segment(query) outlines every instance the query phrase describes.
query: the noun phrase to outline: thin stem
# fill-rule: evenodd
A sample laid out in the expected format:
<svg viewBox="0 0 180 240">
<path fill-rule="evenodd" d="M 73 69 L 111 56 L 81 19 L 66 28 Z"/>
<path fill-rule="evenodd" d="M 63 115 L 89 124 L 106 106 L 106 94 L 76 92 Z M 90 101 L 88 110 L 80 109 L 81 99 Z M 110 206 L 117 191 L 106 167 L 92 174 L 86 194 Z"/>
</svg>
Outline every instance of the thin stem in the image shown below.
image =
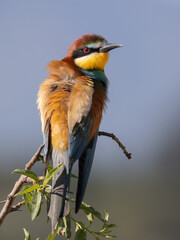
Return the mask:
<svg viewBox="0 0 180 240">
<path fill-rule="evenodd" d="M 128 159 L 131 159 L 132 155 L 131 157 L 132 154 L 128 152 L 127 151 L 125 147 L 116 136 L 112 133 L 108 133 L 103 131 L 99 131 L 98 134 L 98 136 L 104 136 L 112 138 L 119 146 L 121 148 Z"/>
</svg>

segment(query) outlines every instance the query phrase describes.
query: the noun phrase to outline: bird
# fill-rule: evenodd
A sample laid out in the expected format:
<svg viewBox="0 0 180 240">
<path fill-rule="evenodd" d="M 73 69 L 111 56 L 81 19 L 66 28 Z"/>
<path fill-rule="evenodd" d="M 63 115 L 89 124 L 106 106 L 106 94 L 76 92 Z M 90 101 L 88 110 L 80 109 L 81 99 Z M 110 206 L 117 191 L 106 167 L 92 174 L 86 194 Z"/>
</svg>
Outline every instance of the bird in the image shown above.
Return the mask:
<svg viewBox="0 0 180 240">
<path fill-rule="evenodd" d="M 116 48 L 122 47 L 122 45 L 110 43 L 103 37 L 97 34 L 84 34 L 73 42 L 68 51 L 66 57 L 61 60 L 53 60 L 47 65 L 47 69 L 49 76 L 41 84 L 38 93 L 37 102 L 42 124 L 42 130 L 45 144 L 44 153 L 45 163 L 52 161 L 53 168 L 63 164 L 53 176 L 48 215 L 51 219 L 52 233 L 54 233 L 58 219 L 68 215 L 70 211 L 69 203 L 70 199 L 70 181 L 73 164 L 78 160 L 78 179 L 76 197 L 75 212 L 77 213 L 81 206 L 92 166 L 97 139 L 99 126 L 102 118 L 102 114 L 105 108 L 107 99 L 108 79 L 104 73 L 104 69 L 109 57 L 109 51 Z"/>
</svg>

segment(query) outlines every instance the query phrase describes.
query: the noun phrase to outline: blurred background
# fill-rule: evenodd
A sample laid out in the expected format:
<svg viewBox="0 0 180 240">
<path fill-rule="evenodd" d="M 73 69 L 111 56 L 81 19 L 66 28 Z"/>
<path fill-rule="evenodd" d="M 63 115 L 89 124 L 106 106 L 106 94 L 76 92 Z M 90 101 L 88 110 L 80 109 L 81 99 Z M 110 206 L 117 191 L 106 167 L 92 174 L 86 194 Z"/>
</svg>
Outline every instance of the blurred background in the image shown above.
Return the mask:
<svg viewBox="0 0 180 240">
<path fill-rule="evenodd" d="M 76 0 L 72 1 L 62 0 L 17 1 L 1 0 L 0 5 L 0 62 L 1 82 L 0 107 L 1 116 L 0 127 L 0 200 L 4 200 L 19 176 L 11 173 L 15 168 L 24 168 L 25 163 L 30 159 L 42 142 L 41 125 L 36 103 L 37 94 L 40 83 L 47 77 L 46 66 L 48 62 L 54 59 L 60 60 L 66 55 L 68 48 L 75 39 L 86 33 L 95 33 L 103 35 L 110 42 L 124 44 L 123 48 L 114 50 L 110 54 L 110 58 L 105 70 L 110 82 L 108 107 L 104 115 L 100 130 L 114 133 L 132 154 L 132 160 L 127 160 L 125 156 L 115 143 L 110 138 L 99 137 L 91 175 L 85 197 L 85 201 L 95 207 L 103 213 L 106 208 L 110 214 L 110 221 L 118 226 L 113 232 L 119 240 L 176 240 L 180 239 L 180 124 L 180 7 L 180 0 L 174 0 L 128 0 L 100 1 L 94 0 L 88 1 Z M 9 214 L 0 230 L 0 239 L 24 239 L 23 227 L 30 231 L 33 239 L 45 239 L 50 231 L 50 224 L 46 222 L 46 211 L 32 223 L 27 209 L 22 208 L 23 211 Z M 43 172 L 42 165 L 38 164 L 32 169 L 41 175 Z"/>
</svg>

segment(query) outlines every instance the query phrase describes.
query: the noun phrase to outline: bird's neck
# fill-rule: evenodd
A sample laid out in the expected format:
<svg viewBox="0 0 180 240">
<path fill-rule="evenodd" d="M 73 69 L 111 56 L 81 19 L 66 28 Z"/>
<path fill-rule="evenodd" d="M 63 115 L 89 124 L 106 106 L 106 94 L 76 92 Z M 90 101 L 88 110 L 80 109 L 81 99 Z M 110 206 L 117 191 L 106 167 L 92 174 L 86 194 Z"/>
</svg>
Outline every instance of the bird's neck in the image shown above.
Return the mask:
<svg viewBox="0 0 180 240">
<path fill-rule="evenodd" d="M 94 81 L 94 85 L 97 86 L 104 86 L 106 90 L 108 86 L 108 79 L 105 74 L 104 71 L 105 70 L 96 69 L 92 69 L 86 70 L 78 66 L 74 63 L 74 60 L 68 57 L 65 57 L 62 61 L 67 63 L 73 67 L 75 71 L 80 72 L 78 73 L 82 73 L 87 76 L 91 77 Z"/>
<path fill-rule="evenodd" d="M 83 73 L 84 74 L 87 76 L 91 77 L 93 80 L 96 80 L 102 83 L 104 84 L 102 85 L 105 85 L 106 88 L 108 85 L 108 79 L 105 74 L 104 71 L 105 70 L 93 69 L 89 70 L 85 70 L 81 68 L 79 68 Z"/>
</svg>

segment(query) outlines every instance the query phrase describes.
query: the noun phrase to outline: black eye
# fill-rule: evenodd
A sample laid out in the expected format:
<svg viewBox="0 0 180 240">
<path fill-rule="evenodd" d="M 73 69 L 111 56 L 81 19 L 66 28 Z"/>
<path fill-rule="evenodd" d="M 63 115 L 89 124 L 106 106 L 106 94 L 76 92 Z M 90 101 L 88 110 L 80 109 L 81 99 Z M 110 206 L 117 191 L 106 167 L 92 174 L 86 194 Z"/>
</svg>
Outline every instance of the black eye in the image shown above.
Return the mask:
<svg viewBox="0 0 180 240">
<path fill-rule="evenodd" d="M 87 47 L 86 46 L 83 50 L 84 53 L 89 53 L 90 51 L 91 50 Z"/>
</svg>

